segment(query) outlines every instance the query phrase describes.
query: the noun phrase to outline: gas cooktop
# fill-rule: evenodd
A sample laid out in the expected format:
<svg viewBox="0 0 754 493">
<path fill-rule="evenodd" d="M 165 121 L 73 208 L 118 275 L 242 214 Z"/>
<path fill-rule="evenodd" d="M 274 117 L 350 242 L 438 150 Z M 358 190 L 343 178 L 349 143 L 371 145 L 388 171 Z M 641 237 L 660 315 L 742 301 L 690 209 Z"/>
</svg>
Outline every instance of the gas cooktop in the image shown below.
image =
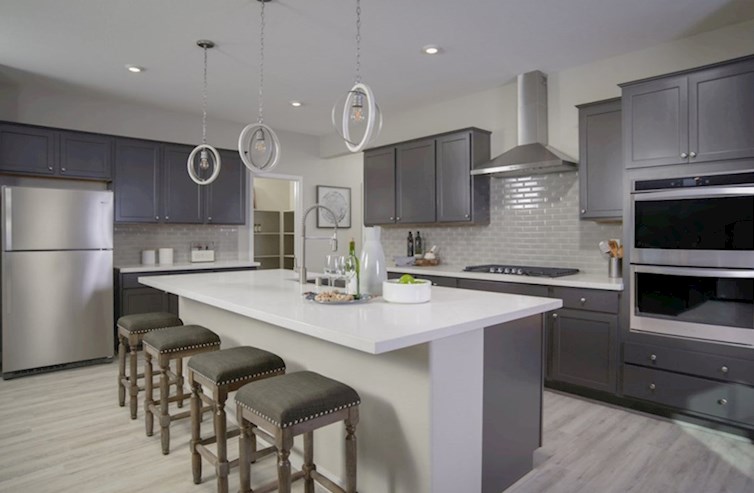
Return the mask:
<svg viewBox="0 0 754 493">
<path fill-rule="evenodd" d="M 522 266 L 518 266 L 495 264 L 487 264 L 489 265 L 468 266 L 464 268 L 464 271 L 473 272 L 495 273 L 502 274 L 517 275 L 539 277 L 558 277 L 572 275 L 578 273 L 578 269 L 540 267 Z"/>
</svg>

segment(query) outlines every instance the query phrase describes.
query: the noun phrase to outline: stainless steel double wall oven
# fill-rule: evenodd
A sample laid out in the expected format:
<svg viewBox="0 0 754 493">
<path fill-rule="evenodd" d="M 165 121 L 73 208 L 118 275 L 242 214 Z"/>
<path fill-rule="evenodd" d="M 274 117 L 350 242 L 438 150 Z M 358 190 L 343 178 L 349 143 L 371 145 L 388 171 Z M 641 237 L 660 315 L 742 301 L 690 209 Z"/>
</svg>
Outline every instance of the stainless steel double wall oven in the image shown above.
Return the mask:
<svg viewBox="0 0 754 493">
<path fill-rule="evenodd" d="M 630 330 L 742 346 L 754 347 L 754 171 L 646 180 L 636 180 L 632 183 L 629 240 L 631 244 L 630 291 Z"/>
</svg>

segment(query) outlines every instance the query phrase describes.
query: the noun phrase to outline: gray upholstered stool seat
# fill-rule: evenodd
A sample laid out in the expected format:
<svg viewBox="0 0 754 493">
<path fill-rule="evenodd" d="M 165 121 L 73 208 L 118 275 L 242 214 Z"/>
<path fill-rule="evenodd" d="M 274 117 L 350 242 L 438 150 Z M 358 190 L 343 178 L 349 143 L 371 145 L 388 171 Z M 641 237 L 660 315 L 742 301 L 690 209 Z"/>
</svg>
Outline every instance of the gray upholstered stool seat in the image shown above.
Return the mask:
<svg viewBox="0 0 754 493">
<path fill-rule="evenodd" d="M 218 493 L 228 493 L 228 470 L 235 465 L 237 461 L 229 462 L 227 455 L 227 440 L 240 434 L 239 428 L 228 432 L 225 405 L 229 392 L 236 391 L 247 383 L 271 377 L 285 373 L 285 363 L 280 357 L 270 352 L 252 347 L 243 346 L 195 355 L 188 361 L 188 372 L 189 384 L 192 391 L 191 409 L 192 435 L 191 445 L 193 478 L 196 484 L 201 483 L 202 467 L 202 456 L 215 466 Z M 214 436 L 201 439 L 201 418 L 200 413 L 202 400 L 214 408 Z M 274 452 L 274 446 L 255 453 L 254 460 Z M 204 395 L 203 388 L 207 388 L 211 394 L 211 398 Z M 216 452 L 207 447 L 216 442 Z"/>
<path fill-rule="evenodd" d="M 250 491 L 250 470 L 255 444 L 255 436 L 259 435 L 276 446 L 278 455 L 278 478 L 277 485 L 281 493 L 289 493 L 292 481 L 304 478 L 306 491 L 313 491 L 315 480 L 330 491 L 356 493 L 356 446 L 355 427 L 359 420 L 358 407 L 360 403 L 360 396 L 355 390 L 344 384 L 313 372 L 303 371 L 250 383 L 242 387 L 236 395 L 237 417 L 241 427 L 240 454 L 240 492 L 246 493 Z M 342 490 L 330 480 L 317 472 L 313 459 L 313 430 L 340 421 L 346 421 L 346 489 Z M 291 475 L 289 458 L 294 436 L 304 434 L 304 463 L 301 471 Z M 267 486 L 261 486 L 260 490 L 267 490 Z"/>
<path fill-rule="evenodd" d="M 170 371 L 169 364 L 172 359 L 181 362 L 183 358 L 206 352 L 219 350 L 221 341 L 219 336 L 207 328 L 197 325 L 185 325 L 152 331 L 144 335 L 142 339 L 145 356 L 145 426 L 147 436 L 152 436 L 153 428 L 154 414 L 159 414 L 162 451 L 166 456 L 169 452 L 169 426 L 171 421 L 189 417 L 191 412 L 184 412 L 173 415 L 168 414 L 168 406 L 170 402 L 178 401 L 180 407 L 184 399 L 182 365 L 177 363 L 175 373 Z M 160 397 L 158 402 L 154 402 L 152 376 L 153 372 L 152 359 L 156 359 L 160 370 Z M 169 397 L 169 385 L 172 377 L 176 383 L 177 389 L 177 396 Z M 208 407 L 200 411 L 212 409 Z"/>
<path fill-rule="evenodd" d="M 132 420 L 137 418 L 137 398 L 139 390 L 143 390 L 138 385 L 138 379 L 144 376 L 137 373 L 137 354 L 144 335 L 154 330 L 169 327 L 182 325 L 181 319 L 172 313 L 164 312 L 149 312 L 151 313 L 133 314 L 120 317 L 117 322 L 118 340 L 118 354 L 119 364 L 118 385 L 119 403 L 121 407 L 125 406 L 125 397 L 127 388 L 130 394 L 130 412 Z M 127 347 L 129 354 L 129 367 L 128 375 L 126 375 L 126 357 Z"/>
</svg>

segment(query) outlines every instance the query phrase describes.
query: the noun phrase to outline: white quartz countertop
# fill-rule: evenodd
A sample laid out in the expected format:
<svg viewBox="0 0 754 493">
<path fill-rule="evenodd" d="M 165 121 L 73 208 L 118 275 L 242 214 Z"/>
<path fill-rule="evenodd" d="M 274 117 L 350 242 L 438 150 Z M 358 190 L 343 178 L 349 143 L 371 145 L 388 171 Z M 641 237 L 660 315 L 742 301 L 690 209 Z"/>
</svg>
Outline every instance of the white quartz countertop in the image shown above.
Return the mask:
<svg viewBox="0 0 754 493">
<path fill-rule="evenodd" d="M 306 335 L 368 353 L 378 354 L 412 346 L 549 311 L 562 307 L 562 300 L 555 299 L 447 288 L 432 286 L 432 301 L 421 304 L 393 304 L 377 298 L 365 303 L 349 305 L 325 305 L 306 300 L 292 270 L 259 270 L 231 272 L 140 277 L 139 283 L 192 300 L 275 325 Z"/>
<path fill-rule="evenodd" d="M 484 273 L 463 271 L 464 266 L 442 265 L 437 266 L 419 267 L 414 266 L 402 267 L 388 267 L 386 271 L 397 273 L 408 273 L 415 276 L 427 275 L 504 282 L 582 288 L 618 291 L 624 290 L 622 278 L 614 279 L 607 276 L 583 273 L 554 278 Z"/>
<path fill-rule="evenodd" d="M 229 260 L 227 261 L 205 262 L 198 262 L 192 263 L 188 262 L 168 264 L 170 265 L 158 264 L 148 265 L 142 264 L 120 265 L 115 265 L 114 268 L 119 269 L 121 273 L 159 272 L 165 271 L 192 270 L 205 270 L 231 268 L 258 267 L 261 263 L 247 260 Z"/>
</svg>

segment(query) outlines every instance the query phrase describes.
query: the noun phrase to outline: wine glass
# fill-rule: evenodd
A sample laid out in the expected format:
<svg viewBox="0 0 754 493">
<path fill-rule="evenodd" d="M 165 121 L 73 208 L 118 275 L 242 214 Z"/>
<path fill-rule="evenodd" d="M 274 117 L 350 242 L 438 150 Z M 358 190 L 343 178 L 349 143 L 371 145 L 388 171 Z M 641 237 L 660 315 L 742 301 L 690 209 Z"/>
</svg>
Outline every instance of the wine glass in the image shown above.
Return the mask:
<svg viewBox="0 0 754 493">
<path fill-rule="evenodd" d="M 341 271 L 340 276 L 345 279 L 345 285 L 347 292 L 353 292 L 350 294 L 358 294 L 358 290 L 357 287 L 353 287 L 353 289 L 349 289 L 350 284 L 356 274 L 357 265 L 355 257 L 350 255 L 342 257 Z"/>
<path fill-rule="evenodd" d="M 328 280 L 328 286 L 333 289 L 334 286 L 334 279 L 338 276 L 339 266 L 340 260 L 338 255 L 331 254 L 326 256 L 324 268 L 324 273 Z"/>
</svg>

